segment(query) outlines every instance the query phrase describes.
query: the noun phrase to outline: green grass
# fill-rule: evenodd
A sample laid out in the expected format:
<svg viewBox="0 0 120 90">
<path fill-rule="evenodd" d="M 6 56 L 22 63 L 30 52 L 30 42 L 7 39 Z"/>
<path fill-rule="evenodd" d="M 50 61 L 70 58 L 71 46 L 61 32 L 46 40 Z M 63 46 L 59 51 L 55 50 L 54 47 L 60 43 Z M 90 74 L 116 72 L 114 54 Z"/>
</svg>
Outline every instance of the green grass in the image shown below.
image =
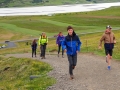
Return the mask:
<svg viewBox="0 0 120 90">
<path fill-rule="evenodd" d="M 96 54 L 101 56 L 105 56 L 104 45 L 104 41 L 102 47 L 102 48 L 100 51 L 98 48 L 100 40 L 100 38 L 101 38 L 103 33 L 96 33 L 92 34 L 88 34 L 80 36 L 80 38 L 82 42 L 81 52 L 88 52 Z M 113 51 L 113 58 L 117 60 L 120 60 L 120 52 L 119 54 L 120 46 L 120 38 L 119 40 L 120 34 L 120 30 L 116 31 L 113 31 L 115 35 L 117 43 L 115 45 Z"/>
<path fill-rule="evenodd" d="M 0 57 L 0 82 L 1 80 L 0 85 L 0 89 L 3 90 L 20 90 L 18 89 L 23 90 L 46 90 L 47 87 L 55 83 L 55 79 L 52 78 L 47 76 L 47 73 L 51 70 L 53 69 L 47 64 L 46 63 L 35 60 L 33 60 L 26 58 L 16 58 L 12 57 L 6 58 Z M 30 78 L 31 75 L 37 75 L 41 76 L 38 78 L 34 78 L 32 81 Z M 6 69 L 7 68 L 9 69 Z"/>
<path fill-rule="evenodd" d="M 6 28 L 2 29 L 4 28 L 0 28 L 0 33 L 1 39 L 0 37 L 0 42 L 5 42 L 7 40 L 13 41 L 14 40 L 27 39 L 31 38 L 31 36 L 29 35 L 23 34 L 25 33 L 15 32 L 9 29 L 4 29 Z M 32 37 L 33 39 L 33 36 Z"/>
<path fill-rule="evenodd" d="M 36 30 L 32 30 L 30 29 L 17 27 L 17 26 L 13 24 L 1 23 L 0 22 L 0 27 L 5 28 L 3 29 L 8 29 L 14 32 L 18 32 L 24 34 L 33 35 L 34 35 L 34 36 L 39 34 L 37 33 L 42 33 L 39 31 L 40 32 L 35 31 L 37 32 L 33 32 Z"/>
<path fill-rule="evenodd" d="M 109 8 L 101 10 L 89 12 L 83 13 L 81 13 L 81 15 L 90 16 L 101 16 L 101 18 L 106 16 L 108 17 L 105 17 L 110 19 L 112 17 L 119 17 L 120 15 L 120 11 L 119 13 L 120 7 L 112 7 L 110 8 Z"/>
</svg>

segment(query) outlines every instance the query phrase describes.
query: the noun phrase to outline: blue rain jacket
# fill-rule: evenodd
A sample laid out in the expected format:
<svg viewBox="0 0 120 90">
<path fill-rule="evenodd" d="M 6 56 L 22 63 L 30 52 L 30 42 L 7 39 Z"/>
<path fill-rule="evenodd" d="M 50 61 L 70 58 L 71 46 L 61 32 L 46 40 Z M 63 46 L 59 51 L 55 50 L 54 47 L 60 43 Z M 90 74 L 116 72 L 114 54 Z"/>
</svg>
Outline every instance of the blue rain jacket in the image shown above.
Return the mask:
<svg viewBox="0 0 120 90">
<path fill-rule="evenodd" d="M 62 49 L 65 50 L 66 48 L 67 52 L 65 52 L 69 55 L 75 55 L 76 53 L 76 51 L 80 51 L 81 44 L 82 44 L 79 38 L 75 33 L 74 31 L 72 36 L 68 35 L 66 36 L 62 43 Z"/>
</svg>

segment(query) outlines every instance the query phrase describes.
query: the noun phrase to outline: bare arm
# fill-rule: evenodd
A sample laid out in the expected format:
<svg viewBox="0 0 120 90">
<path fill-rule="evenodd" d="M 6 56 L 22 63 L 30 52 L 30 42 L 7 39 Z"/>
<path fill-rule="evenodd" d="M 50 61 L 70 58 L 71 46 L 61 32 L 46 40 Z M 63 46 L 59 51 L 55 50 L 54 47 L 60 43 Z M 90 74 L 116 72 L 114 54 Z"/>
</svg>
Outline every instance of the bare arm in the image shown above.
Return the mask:
<svg viewBox="0 0 120 90">
<path fill-rule="evenodd" d="M 113 39 L 115 45 L 116 43 L 116 42 L 114 34 L 113 33 Z"/>
<path fill-rule="evenodd" d="M 105 39 L 104 34 L 103 35 L 100 40 L 99 47 L 97 48 L 101 49 L 102 47 L 102 41 Z"/>
<path fill-rule="evenodd" d="M 103 35 L 100 40 L 99 46 L 102 46 L 102 42 L 105 38 L 105 36 Z"/>
</svg>

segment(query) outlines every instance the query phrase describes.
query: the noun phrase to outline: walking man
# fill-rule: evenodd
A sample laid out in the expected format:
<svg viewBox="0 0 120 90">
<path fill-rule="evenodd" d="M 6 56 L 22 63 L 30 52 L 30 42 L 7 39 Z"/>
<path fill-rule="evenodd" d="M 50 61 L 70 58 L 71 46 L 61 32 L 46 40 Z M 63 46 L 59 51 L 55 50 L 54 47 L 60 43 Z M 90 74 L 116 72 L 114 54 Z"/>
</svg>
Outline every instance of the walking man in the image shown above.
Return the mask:
<svg viewBox="0 0 120 90">
<path fill-rule="evenodd" d="M 109 71 L 111 68 L 111 63 L 112 55 L 115 42 L 116 44 L 114 33 L 112 32 L 112 28 L 109 24 L 107 27 L 106 25 L 106 31 L 105 32 L 102 36 L 100 40 L 99 49 L 101 49 L 102 45 L 102 41 L 104 41 L 104 46 L 106 57 L 106 62 L 108 63 L 108 67 L 107 67 Z"/>
<path fill-rule="evenodd" d="M 77 63 L 77 54 L 80 50 L 81 43 L 79 38 L 76 34 L 71 26 L 68 26 L 67 28 L 68 34 L 65 38 L 62 43 L 62 47 L 63 49 L 67 54 L 68 59 L 69 63 L 69 69 L 70 79 L 73 79 L 74 78 L 73 74 L 73 70 L 75 67 Z"/>
</svg>

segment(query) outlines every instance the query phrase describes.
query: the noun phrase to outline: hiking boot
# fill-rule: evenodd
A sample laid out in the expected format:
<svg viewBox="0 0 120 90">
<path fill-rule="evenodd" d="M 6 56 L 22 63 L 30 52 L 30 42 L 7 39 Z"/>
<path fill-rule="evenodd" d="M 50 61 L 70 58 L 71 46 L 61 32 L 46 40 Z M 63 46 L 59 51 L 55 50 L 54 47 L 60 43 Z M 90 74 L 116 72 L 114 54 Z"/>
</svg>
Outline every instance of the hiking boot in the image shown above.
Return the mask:
<svg viewBox="0 0 120 90">
<path fill-rule="evenodd" d="M 75 66 L 72 66 L 72 69 L 75 69 Z"/>
<path fill-rule="evenodd" d="M 41 59 L 44 59 L 44 57 L 41 57 Z"/>
<path fill-rule="evenodd" d="M 40 56 L 41 57 L 42 57 L 41 53 Z"/>
<path fill-rule="evenodd" d="M 74 77 L 73 75 L 70 75 L 70 78 L 71 80 L 75 78 Z"/>
<path fill-rule="evenodd" d="M 108 70 L 112 69 L 110 68 L 112 67 L 108 66 Z"/>
</svg>

